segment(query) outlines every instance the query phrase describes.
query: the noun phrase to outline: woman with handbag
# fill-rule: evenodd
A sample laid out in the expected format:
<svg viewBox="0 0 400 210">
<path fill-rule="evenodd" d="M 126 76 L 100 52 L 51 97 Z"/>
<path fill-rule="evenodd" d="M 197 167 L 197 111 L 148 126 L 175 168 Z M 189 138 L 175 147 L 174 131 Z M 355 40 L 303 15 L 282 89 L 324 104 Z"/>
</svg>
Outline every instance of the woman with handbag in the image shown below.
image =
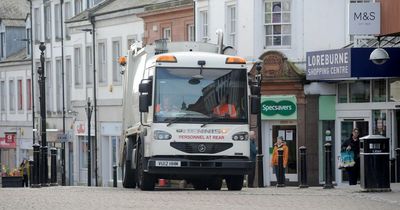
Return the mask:
<svg viewBox="0 0 400 210">
<path fill-rule="evenodd" d="M 352 134 L 350 138 L 343 143 L 341 147 L 344 152 L 344 150 L 348 151 L 352 151 L 354 154 L 354 159 L 355 163 L 353 167 L 347 167 L 346 170 L 348 174 L 349 178 L 349 185 L 356 185 L 359 177 L 360 171 L 360 147 L 359 142 L 360 144 L 359 137 L 359 130 L 358 128 L 354 128 L 352 132 Z"/>
</svg>

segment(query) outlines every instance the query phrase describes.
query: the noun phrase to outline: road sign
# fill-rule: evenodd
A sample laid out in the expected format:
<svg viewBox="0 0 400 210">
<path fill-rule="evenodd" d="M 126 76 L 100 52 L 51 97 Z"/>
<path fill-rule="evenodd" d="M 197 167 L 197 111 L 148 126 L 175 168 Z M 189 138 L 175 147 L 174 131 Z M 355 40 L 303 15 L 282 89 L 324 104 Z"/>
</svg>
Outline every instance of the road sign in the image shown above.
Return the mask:
<svg viewBox="0 0 400 210">
<path fill-rule="evenodd" d="M 69 140 L 69 138 L 67 134 L 64 134 L 60 133 L 62 134 L 57 134 L 57 141 L 61 142 L 62 143 L 68 142 Z"/>
</svg>

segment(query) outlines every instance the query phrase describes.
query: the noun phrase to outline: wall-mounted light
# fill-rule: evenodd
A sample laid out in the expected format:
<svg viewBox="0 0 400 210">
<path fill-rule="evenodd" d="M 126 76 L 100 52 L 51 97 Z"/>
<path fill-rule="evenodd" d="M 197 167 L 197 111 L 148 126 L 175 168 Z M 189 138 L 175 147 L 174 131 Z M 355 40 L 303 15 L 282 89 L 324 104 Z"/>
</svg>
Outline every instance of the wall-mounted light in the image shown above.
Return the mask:
<svg viewBox="0 0 400 210">
<path fill-rule="evenodd" d="M 369 58 L 374 64 L 381 65 L 385 63 L 386 61 L 390 59 L 390 57 L 387 51 L 384 49 L 380 47 L 380 38 L 378 35 L 378 48 L 372 51 Z"/>
</svg>

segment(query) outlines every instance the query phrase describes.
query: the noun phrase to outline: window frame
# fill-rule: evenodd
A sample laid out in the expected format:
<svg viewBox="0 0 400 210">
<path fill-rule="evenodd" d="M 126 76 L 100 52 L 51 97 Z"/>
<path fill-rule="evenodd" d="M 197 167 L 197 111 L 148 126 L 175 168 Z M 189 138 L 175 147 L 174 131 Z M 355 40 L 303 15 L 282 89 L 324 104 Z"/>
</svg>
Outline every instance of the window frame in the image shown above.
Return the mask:
<svg viewBox="0 0 400 210">
<path fill-rule="evenodd" d="M 30 78 L 26 78 L 26 89 L 25 87 L 26 91 L 26 110 L 28 111 L 32 111 L 32 79 Z"/>
<path fill-rule="evenodd" d="M 83 83 L 82 64 L 82 50 L 81 46 L 75 46 L 74 49 L 73 59 L 74 73 L 74 87 L 77 88 L 81 88 L 83 87 Z M 79 55 L 75 55 L 77 54 L 78 51 L 79 53 Z M 80 60 L 77 60 L 78 59 Z M 80 62 L 77 62 L 78 61 Z"/>
<path fill-rule="evenodd" d="M 23 83 L 23 79 L 21 78 L 17 78 L 17 84 L 16 82 L 17 87 L 16 89 L 17 95 L 17 111 L 20 112 L 24 110 L 24 105 L 23 107 L 24 102 L 23 97 L 23 88 L 24 84 Z"/>
<path fill-rule="evenodd" d="M 7 111 L 7 98 L 8 100 L 7 91 L 7 85 L 5 80 L 3 79 L 1 79 L 0 82 L 0 96 L 2 99 L 0 102 L 0 112 L 2 112 L 2 113 Z"/>
<path fill-rule="evenodd" d="M 264 41 L 264 48 L 290 48 L 292 45 L 293 32 L 292 29 L 292 16 L 293 0 L 263 0 L 263 9 L 264 13 L 263 17 L 264 35 L 265 36 Z M 277 12 L 273 11 L 273 3 L 281 3 L 281 10 Z M 283 7 L 283 3 L 289 3 L 289 9 L 284 11 Z M 280 22 L 274 22 L 274 14 L 277 14 L 277 17 L 280 17 Z M 290 16 L 288 22 L 283 21 L 285 14 Z M 279 37 L 280 41 L 280 44 L 274 44 L 274 39 Z M 289 44 L 284 44 L 284 37 L 289 37 Z M 271 4 L 271 11 L 267 11 L 267 4 Z M 284 26 L 291 32 L 288 33 L 284 33 Z M 274 29 L 280 28 L 280 32 L 275 34 Z M 267 16 L 270 15 L 271 22 L 267 22 Z M 267 43 L 269 38 L 271 38 L 271 44 Z M 271 33 L 268 33 L 268 28 L 271 27 Z"/>
<path fill-rule="evenodd" d="M 111 59 L 112 65 L 112 71 L 113 71 L 112 75 L 113 79 L 112 79 L 113 84 L 118 84 L 116 85 L 122 84 L 122 76 L 120 73 L 120 66 L 118 62 L 119 57 L 122 55 L 122 47 L 121 49 L 122 44 L 122 40 L 119 36 L 118 38 L 113 38 L 112 41 L 111 45 L 112 49 L 112 55 Z M 118 48 L 117 50 L 114 48 L 116 43 L 118 43 Z"/>
<path fill-rule="evenodd" d="M 199 11 L 200 23 L 200 27 L 198 28 L 202 29 L 200 31 L 201 42 L 208 42 L 210 38 L 209 38 L 208 19 L 209 21 L 208 14 L 208 10 L 204 9 Z"/>
<path fill-rule="evenodd" d="M 52 29 L 51 22 L 52 24 L 51 18 L 52 20 L 51 9 L 51 4 L 45 4 L 44 7 L 44 20 L 45 28 L 44 26 L 45 32 L 45 40 L 46 42 L 50 42 L 52 39 Z"/>
<path fill-rule="evenodd" d="M 236 46 L 237 42 L 237 35 L 236 31 L 237 27 L 237 8 L 236 4 L 230 4 L 226 5 L 226 20 L 227 42 L 231 46 Z M 234 13 L 232 13 L 232 9 L 234 9 Z"/>
<path fill-rule="evenodd" d="M 86 81 L 86 85 L 89 87 L 93 86 L 93 75 L 91 74 L 93 69 L 93 52 L 92 47 L 91 45 L 87 45 L 85 48 L 85 69 Z"/>
<path fill-rule="evenodd" d="M 15 103 L 16 99 L 15 94 L 15 79 L 13 78 L 9 78 L 8 81 L 8 88 L 9 104 L 8 102 L 9 108 L 9 112 L 11 113 L 15 113 L 16 109 L 16 105 Z"/>
<path fill-rule="evenodd" d="M 99 85 L 104 86 L 107 84 L 107 79 L 108 81 L 107 74 L 107 40 L 99 40 L 97 43 L 97 50 L 98 72 L 98 81 Z"/>
</svg>

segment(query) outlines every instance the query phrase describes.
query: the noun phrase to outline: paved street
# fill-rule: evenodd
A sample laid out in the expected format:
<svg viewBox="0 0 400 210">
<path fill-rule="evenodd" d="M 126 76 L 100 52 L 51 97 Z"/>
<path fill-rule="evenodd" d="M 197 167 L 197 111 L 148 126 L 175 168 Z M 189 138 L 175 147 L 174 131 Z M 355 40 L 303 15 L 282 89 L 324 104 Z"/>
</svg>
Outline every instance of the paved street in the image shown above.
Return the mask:
<svg viewBox="0 0 400 210">
<path fill-rule="evenodd" d="M 343 186 L 328 190 L 325 190 L 320 187 L 314 187 L 306 189 L 299 189 L 295 187 L 277 188 L 273 187 L 265 188 L 245 188 L 241 191 L 237 192 L 224 190 L 220 191 L 202 191 L 175 189 L 158 189 L 152 192 L 144 192 L 136 189 L 83 187 L 52 187 L 36 189 L 26 188 L 0 188 L 0 209 L 116 209 L 199 209 L 203 210 L 222 209 L 268 209 L 272 208 L 285 209 L 372 209 L 389 210 L 400 209 L 400 184 L 392 184 L 392 192 L 380 193 L 368 193 L 360 192 L 359 186 L 351 187 L 347 186 Z"/>
</svg>

